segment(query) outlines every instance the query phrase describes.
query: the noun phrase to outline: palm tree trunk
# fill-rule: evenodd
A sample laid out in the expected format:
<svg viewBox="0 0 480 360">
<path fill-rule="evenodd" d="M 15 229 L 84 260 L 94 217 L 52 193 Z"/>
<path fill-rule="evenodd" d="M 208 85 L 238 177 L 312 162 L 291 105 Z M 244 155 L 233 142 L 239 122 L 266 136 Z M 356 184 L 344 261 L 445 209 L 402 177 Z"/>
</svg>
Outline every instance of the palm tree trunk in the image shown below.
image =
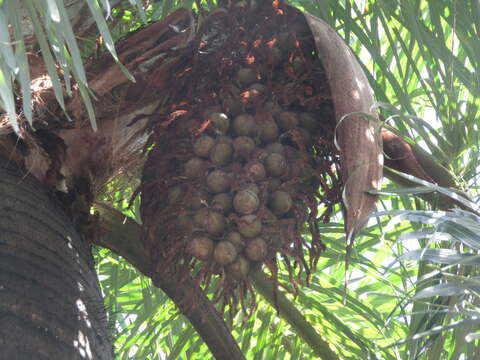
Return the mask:
<svg viewBox="0 0 480 360">
<path fill-rule="evenodd" d="M 4 359 L 42 359 L 55 360 L 96 359 L 113 359 L 111 340 L 107 336 L 106 318 L 100 291 L 88 245 L 75 230 L 69 220 L 39 183 L 29 176 L 22 176 L 19 171 L 11 166 L 4 167 L 5 161 L 0 158 L 0 358 Z"/>
</svg>

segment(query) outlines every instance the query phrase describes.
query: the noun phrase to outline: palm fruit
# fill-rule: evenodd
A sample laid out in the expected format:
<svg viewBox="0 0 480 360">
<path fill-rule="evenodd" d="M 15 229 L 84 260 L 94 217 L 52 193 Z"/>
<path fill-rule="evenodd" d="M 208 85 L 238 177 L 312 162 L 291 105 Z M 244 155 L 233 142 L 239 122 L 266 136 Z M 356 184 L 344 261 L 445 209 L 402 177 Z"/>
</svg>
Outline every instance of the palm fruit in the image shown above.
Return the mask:
<svg viewBox="0 0 480 360">
<path fill-rule="evenodd" d="M 215 247 L 213 255 L 215 261 L 220 264 L 222 265 L 226 265 L 232 263 L 236 258 L 238 254 L 236 249 L 234 245 L 231 243 L 227 241 L 220 241 Z"/>
<path fill-rule="evenodd" d="M 208 214 L 209 211 L 206 207 L 202 207 L 196 211 L 193 216 L 193 222 L 196 226 L 200 228 L 204 228 L 206 223 L 206 221 Z"/>
<path fill-rule="evenodd" d="M 208 212 L 205 219 L 205 228 L 207 232 L 213 236 L 217 236 L 221 235 L 225 231 L 226 225 L 226 220 L 224 216 L 220 213 L 215 211 L 208 211 Z"/>
<path fill-rule="evenodd" d="M 276 153 L 270 153 L 265 160 L 265 167 L 268 174 L 273 177 L 279 177 L 283 175 L 287 169 L 287 163 L 285 158 L 283 155 Z"/>
<path fill-rule="evenodd" d="M 259 189 L 258 185 L 255 183 L 247 183 L 244 187 L 243 189 L 252 191 L 258 195 L 260 190 Z"/>
<path fill-rule="evenodd" d="M 276 117 L 277 121 L 280 127 L 283 131 L 287 131 L 292 129 L 298 126 L 299 124 L 299 120 L 297 114 L 293 112 L 289 111 L 283 111 L 276 115 Z"/>
<path fill-rule="evenodd" d="M 233 149 L 230 143 L 218 143 L 214 145 L 210 152 L 210 161 L 214 164 L 218 166 L 220 166 L 228 164 L 231 160 L 233 156 Z"/>
<path fill-rule="evenodd" d="M 266 176 L 266 172 L 264 166 L 261 162 L 257 161 L 252 161 L 245 165 L 245 177 L 249 180 L 255 182 L 263 180 Z"/>
<path fill-rule="evenodd" d="M 279 130 L 277 124 L 273 121 L 265 121 L 259 124 L 259 126 L 260 140 L 265 144 L 267 144 L 277 140 L 278 138 Z"/>
<path fill-rule="evenodd" d="M 262 229 L 262 222 L 260 218 L 254 215 L 245 215 L 240 218 L 237 223 L 237 227 L 240 234 L 248 238 L 251 238 L 257 236 L 261 233 Z"/>
<path fill-rule="evenodd" d="M 195 140 L 193 144 L 193 151 L 196 156 L 204 158 L 208 158 L 211 150 L 215 144 L 215 140 L 211 137 L 207 135 L 202 135 Z"/>
<path fill-rule="evenodd" d="M 255 119 L 249 114 L 244 113 L 239 115 L 235 117 L 233 127 L 235 132 L 237 136 L 249 136 L 254 135 L 256 130 L 256 126 Z"/>
<path fill-rule="evenodd" d="M 277 190 L 271 194 L 269 203 L 269 207 L 276 216 L 282 216 L 288 212 L 293 205 L 293 201 L 289 193 L 285 191 L 281 190 Z"/>
<path fill-rule="evenodd" d="M 211 256 L 214 250 L 214 245 L 213 241 L 209 238 L 204 236 L 199 236 L 192 238 L 189 242 L 187 246 L 187 252 L 200 260 L 208 260 Z"/>
<path fill-rule="evenodd" d="M 227 267 L 227 271 L 229 275 L 236 279 L 245 279 L 247 276 L 249 272 L 250 268 L 250 264 L 248 260 L 244 257 L 240 255 L 237 258 L 234 262 L 230 263 Z"/>
<path fill-rule="evenodd" d="M 239 136 L 233 141 L 233 145 L 234 151 L 236 155 L 241 157 L 248 158 L 255 148 L 255 144 L 254 140 L 250 137 L 244 136 Z"/>
<path fill-rule="evenodd" d="M 231 232 L 230 232 L 225 236 L 225 240 L 233 244 L 239 253 L 242 251 L 245 246 L 245 241 L 243 237 L 239 232 L 233 231 Z"/>
<path fill-rule="evenodd" d="M 257 195 L 254 191 L 248 190 L 242 190 L 237 192 L 233 200 L 233 205 L 236 212 L 241 215 L 245 215 L 250 214 L 254 212 L 258 209 L 260 203 L 259 199 Z"/>
<path fill-rule="evenodd" d="M 284 146 L 280 143 L 276 142 L 269 144 L 264 148 L 266 149 L 268 153 L 277 153 L 283 155 L 285 155 L 285 150 Z"/>
<path fill-rule="evenodd" d="M 266 242 L 260 237 L 255 237 L 255 238 L 248 240 L 245 250 L 245 254 L 247 258 L 248 259 L 252 261 L 260 261 L 264 259 L 266 257 L 268 248 Z"/>
<path fill-rule="evenodd" d="M 155 229 L 158 240 L 153 238 L 146 240 L 147 249 L 152 253 L 152 264 L 173 264 L 182 272 L 200 269 L 195 275 L 205 285 L 217 274 L 224 274 L 218 299 L 241 299 L 243 295 L 233 293 L 237 286 L 249 292 L 246 276 L 252 267 L 264 263 L 272 271 L 281 257 L 294 259 L 291 271 L 309 272 L 323 248 L 316 227 L 309 217 L 324 208 L 327 215 L 318 214 L 315 218 L 325 220 L 334 205 L 340 201 L 339 156 L 332 140 L 335 127 L 331 98 L 322 67 L 304 32 L 297 31 L 301 21 L 293 27 L 288 27 L 288 14 L 280 16 L 268 1 L 258 5 L 259 13 L 252 12 L 249 5 L 237 10 L 234 1 L 228 11 L 235 21 L 227 22 L 221 28 L 221 36 L 215 36 L 219 24 L 206 16 L 203 28 L 205 39 L 190 63 L 187 56 L 181 58 L 189 64 L 174 71 L 175 82 L 166 98 L 173 100 L 163 105 L 169 111 L 186 110 L 184 115 L 166 128 L 152 119 L 153 136 L 150 141 L 154 145 L 145 168 L 142 192 L 142 215 L 145 219 L 146 228 Z M 311 234 L 307 246 L 300 240 L 306 230 Z M 147 177 L 150 173 L 161 174 L 158 178 Z M 206 261 L 200 268 L 195 266 L 197 261 Z M 310 221 L 308 229 L 303 226 L 304 221 Z"/>
<path fill-rule="evenodd" d="M 281 112 L 283 111 L 282 107 L 277 103 L 270 100 L 271 101 L 267 101 L 264 105 L 265 110 L 270 114 L 275 117 Z"/>
<path fill-rule="evenodd" d="M 209 191 L 215 194 L 219 193 L 224 192 L 229 189 L 230 185 L 230 180 L 228 175 L 224 170 L 217 169 L 208 174 L 206 178 L 206 184 Z"/>
<path fill-rule="evenodd" d="M 249 105 L 253 105 L 260 99 L 264 96 L 267 90 L 266 86 L 260 83 L 255 83 L 248 88 L 248 90 L 243 93 L 242 94 L 245 103 Z"/>
<path fill-rule="evenodd" d="M 228 130 L 230 125 L 230 121 L 228 117 L 225 113 L 217 112 L 212 112 L 207 116 L 207 120 L 210 121 L 213 131 L 217 134 L 225 134 Z"/>
<path fill-rule="evenodd" d="M 185 165 L 184 173 L 187 178 L 192 179 L 198 178 L 203 176 L 206 166 L 205 161 L 199 158 L 196 157 L 189 159 Z"/>
<path fill-rule="evenodd" d="M 257 80 L 257 75 L 256 71 L 251 68 L 240 68 L 237 73 L 237 80 L 244 86 L 248 86 L 256 82 Z"/>
</svg>

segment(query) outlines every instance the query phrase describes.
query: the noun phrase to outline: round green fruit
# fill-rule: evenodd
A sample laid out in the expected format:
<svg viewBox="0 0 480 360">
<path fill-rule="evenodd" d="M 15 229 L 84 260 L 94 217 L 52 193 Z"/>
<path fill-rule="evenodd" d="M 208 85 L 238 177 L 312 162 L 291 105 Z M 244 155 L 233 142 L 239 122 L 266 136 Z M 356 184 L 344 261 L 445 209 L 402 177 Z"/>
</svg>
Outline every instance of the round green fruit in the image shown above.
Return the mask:
<svg viewBox="0 0 480 360">
<path fill-rule="evenodd" d="M 218 143 L 216 144 L 215 144 L 210 153 L 210 159 L 212 163 L 218 166 L 223 166 L 229 163 L 231 160 L 233 156 L 233 149 L 230 143 Z"/>
<path fill-rule="evenodd" d="M 216 195 L 212 198 L 211 205 L 212 209 L 220 212 L 225 215 L 229 213 L 232 209 L 232 199 L 230 195 L 226 193 L 221 193 Z"/>
<path fill-rule="evenodd" d="M 235 246 L 238 252 L 241 252 L 245 246 L 245 240 L 243 236 L 238 232 L 234 231 L 231 232 L 229 232 L 224 239 L 231 243 Z"/>
<path fill-rule="evenodd" d="M 226 220 L 224 216 L 220 213 L 215 211 L 209 211 L 206 217 L 206 229 L 208 233 L 214 236 L 218 236 L 222 234 L 225 230 L 226 226 Z"/>
<path fill-rule="evenodd" d="M 250 137 L 244 136 L 239 136 L 234 140 L 233 145 L 234 150 L 236 155 L 247 158 L 252 153 L 255 148 L 255 144 L 254 140 Z"/>
<path fill-rule="evenodd" d="M 237 192 L 234 198 L 233 203 L 234 208 L 237 213 L 241 215 L 245 215 L 250 214 L 256 211 L 260 204 L 259 198 L 255 192 L 250 190 L 242 190 Z"/>
<path fill-rule="evenodd" d="M 265 160 L 265 167 L 268 174 L 273 177 L 279 177 L 283 175 L 286 171 L 287 169 L 287 163 L 284 156 L 280 154 L 276 153 L 270 153 L 266 159 Z"/>
<path fill-rule="evenodd" d="M 195 157 L 188 160 L 185 164 L 184 169 L 184 173 L 187 178 L 191 179 L 195 179 L 203 176 L 204 174 L 205 169 L 206 165 L 205 161 L 197 157 Z"/>
<path fill-rule="evenodd" d="M 203 260 L 203 261 L 208 260 L 211 256 L 214 250 L 214 242 L 210 238 L 202 236 L 193 237 L 189 242 L 187 246 L 187 252 L 198 259 Z"/>
<path fill-rule="evenodd" d="M 238 280 L 245 279 L 248 275 L 250 269 L 250 265 L 249 261 L 244 258 L 244 257 L 240 255 L 235 261 L 227 266 L 227 270 L 229 275 Z"/>
<path fill-rule="evenodd" d="M 269 207 L 276 216 L 282 216 L 286 214 L 291 208 L 293 204 L 293 201 L 290 195 L 286 192 L 282 190 L 277 190 L 271 194 L 269 203 Z"/>
<path fill-rule="evenodd" d="M 240 218 L 237 223 L 237 228 L 240 234 L 248 238 L 256 237 L 261 233 L 262 229 L 262 223 L 260 218 L 254 215 L 245 215 Z"/>
<path fill-rule="evenodd" d="M 224 170 L 217 169 L 208 174 L 206 180 L 207 187 L 209 191 L 215 194 L 224 192 L 228 190 L 230 186 L 230 180 L 228 175 Z"/>
<path fill-rule="evenodd" d="M 265 121 L 261 123 L 260 122 L 259 128 L 260 138 L 263 143 L 267 144 L 277 140 L 279 132 L 279 130 L 277 124 L 273 121 Z"/>
<path fill-rule="evenodd" d="M 238 254 L 236 249 L 234 245 L 231 243 L 227 241 L 220 241 L 215 247 L 213 255 L 215 261 L 220 264 L 222 265 L 226 265 L 231 263 L 234 262 Z"/>
<path fill-rule="evenodd" d="M 257 80 L 257 75 L 256 71 L 250 68 L 242 68 L 238 70 L 237 75 L 237 80 L 244 86 L 248 86 L 256 82 Z"/>
<path fill-rule="evenodd" d="M 267 244 L 266 243 L 263 239 L 259 237 L 255 237 L 255 238 L 249 240 L 245 248 L 245 252 L 246 258 L 252 261 L 262 261 L 267 256 L 268 248 Z"/>
<path fill-rule="evenodd" d="M 279 125 L 282 130 L 285 131 L 291 130 L 299 125 L 299 121 L 298 117 L 296 113 L 287 111 L 284 111 L 276 115 L 276 118 Z"/>
<path fill-rule="evenodd" d="M 208 158 L 211 150 L 214 146 L 215 144 L 215 140 L 211 137 L 207 135 L 204 135 L 200 136 L 194 141 L 193 146 L 193 151 L 195 155 L 199 157 Z"/>
<path fill-rule="evenodd" d="M 224 134 L 227 132 L 230 125 L 230 121 L 228 117 L 225 113 L 218 112 L 214 112 L 209 114 L 207 119 L 211 122 L 211 125 L 216 134 Z"/>
<path fill-rule="evenodd" d="M 254 135 L 256 131 L 256 124 L 255 119 L 250 115 L 245 113 L 239 115 L 235 117 L 233 126 L 236 134 L 238 135 L 236 136 L 247 136 Z"/>
</svg>

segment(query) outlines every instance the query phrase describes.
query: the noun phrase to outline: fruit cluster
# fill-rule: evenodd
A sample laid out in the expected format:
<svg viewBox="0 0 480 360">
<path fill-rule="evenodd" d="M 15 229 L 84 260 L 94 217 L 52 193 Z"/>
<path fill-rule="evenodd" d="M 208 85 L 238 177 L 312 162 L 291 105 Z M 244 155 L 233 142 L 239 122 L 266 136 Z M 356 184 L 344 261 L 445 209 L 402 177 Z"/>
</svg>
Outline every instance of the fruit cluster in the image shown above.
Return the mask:
<svg viewBox="0 0 480 360">
<path fill-rule="evenodd" d="M 304 27 L 291 27 L 284 13 L 273 7 L 254 12 L 238 7 L 227 9 L 228 19 L 217 15 L 205 29 L 193 61 L 178 72 L 178 82 L 172 91 L 164 120 L 153 122 L 153 144 L 144 171 L 142 194 L 142 213 L 149 231 L 146 242 L 154 263 L 184 265 L 195 269 L 197 278 L 204 280 L 220 273 L 230 289 L 245 282 L 250 269 L 263 263 L 276 275 L 279 256 L 283 257 L 291 271 L 290 259 L 301 270 L 309 271 L 323 249 L 318 230 L 318 220 L 328 220 L 329 212 L 340 199 L 341 184 L 336 172 L 339 161 L 333 142 L 335 124 L 327 83 L 311 37 Z M 323 210 L 323 217 L 318 215 L 319 208 Z"/>
</svg>

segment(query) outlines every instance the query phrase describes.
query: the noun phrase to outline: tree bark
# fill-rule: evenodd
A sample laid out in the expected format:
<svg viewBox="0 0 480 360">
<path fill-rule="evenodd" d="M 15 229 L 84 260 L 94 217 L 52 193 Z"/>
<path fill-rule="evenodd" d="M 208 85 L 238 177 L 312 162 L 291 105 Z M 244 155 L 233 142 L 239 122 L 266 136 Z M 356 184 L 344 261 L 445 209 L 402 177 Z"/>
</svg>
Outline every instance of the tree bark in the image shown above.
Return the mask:
<svg viewBox="0 0 480 360">
<path fill-rule="evenodd" d="M 106 317 L 99 286 L 93 267 L 93 262 L 88 245 L 75 230 L 70 221 L 43 187 L 30 176 L 24 176 L 12 166 L 4 167 L 5 161 L 0 160 L 0 349 L 1 359 L 37 359 L 54 360 L 97 359 L 104 360 L 113 359 L 111 340 L 107 334 Z"/>
</svg>

